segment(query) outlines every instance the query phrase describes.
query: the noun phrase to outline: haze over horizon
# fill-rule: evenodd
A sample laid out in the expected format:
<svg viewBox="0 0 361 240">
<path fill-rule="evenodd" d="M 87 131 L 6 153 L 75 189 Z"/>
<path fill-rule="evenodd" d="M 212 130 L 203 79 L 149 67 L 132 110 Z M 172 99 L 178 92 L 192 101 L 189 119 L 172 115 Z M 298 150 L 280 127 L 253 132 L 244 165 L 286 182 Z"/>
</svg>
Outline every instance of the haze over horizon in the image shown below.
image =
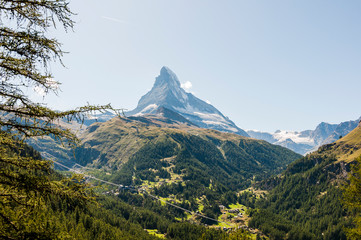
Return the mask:
<svg viewBox="0 0 361 240">
<path fill-rule="evenodd" d="M 340 2 L 336 1 L 304 1 L 300 2 L 280 1 L 192 1 L 121 1 L 109 0 L 106 4 L 95 1 L 78 0 L 70 2 L 70 8 L 77 13 L 75 19 L 77 23 L 73 32 L 55 34 L 63 44 L 63 49 L 69 53 L 64 56 L 65 69 L 56 63 L 52 68 L 56 80 L 62 82 L 60 96 L 46 96 L 45 100 L 51 107 L 63 110 L 86 104 L 105 104 L 110 103 L 117 108 L 134 109 L 140 99 L 152 86 L 162 66 L 167 66 L 174 71 L 185 88 L 201 99 L 209 102 L 243 129 L 255 129 L 263 131 L 273 132 L 278 129 L 289 130 L 299 130 L 313 129 L 321 122 L 337 123 L 359 118 L 361 114 L 359 106 L 359 90 L 361 86 L 361 33 L 359 29 L 361 22 L 361 1 Z"/>
</svg>

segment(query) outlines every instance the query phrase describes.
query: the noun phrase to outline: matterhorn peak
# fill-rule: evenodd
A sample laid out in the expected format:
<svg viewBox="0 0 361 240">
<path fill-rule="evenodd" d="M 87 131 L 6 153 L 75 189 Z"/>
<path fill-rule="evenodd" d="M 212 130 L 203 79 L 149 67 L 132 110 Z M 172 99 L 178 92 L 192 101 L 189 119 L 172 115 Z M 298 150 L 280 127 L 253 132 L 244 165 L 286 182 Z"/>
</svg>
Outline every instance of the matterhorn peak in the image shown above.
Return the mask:
<svg viewBox="0 0 361 240">
<path fill-rule="evenodd" d="M 232 121 L 227 118 L 219 111 L 215 107 L 196 97 L 192 94 L 187 92 L 183 89 L 175 73 L 167 67 L 163 66 L 160 71 L 160 75 L 156 79 L 152 89 L 139 100 L 137 107 L 133 110 L 127 113 L 128 116 L 139 116 L 149 114 L 157 114 L 157 110 L 161 107 L 164 107 L 180 115 L 192 123 L 200 127 L 214 129 L 226 132 L 230 132 L 245 136 L 249 136 L 246 132 L 236 126 Z"/>
<path fill-rule="evenodd" d="M 175 74 L 169 67 L 165 66 L 163 66 L 160 71 L 160 74 L 162 75 L 166 75 L 175 76 L 173 77 L 177 78 Z"/>
<path fill-rule="evenodd" d="M 161 69 L 160 74 L 156 79 L 154 86 L 155 87 L 160 86 L 169 85 L 172 87 L 180 88 L 181 86 L 180 82 L 177 77 L 175 73 L 169 68 L 165 66 L 164 65 Z"/>
</svg>

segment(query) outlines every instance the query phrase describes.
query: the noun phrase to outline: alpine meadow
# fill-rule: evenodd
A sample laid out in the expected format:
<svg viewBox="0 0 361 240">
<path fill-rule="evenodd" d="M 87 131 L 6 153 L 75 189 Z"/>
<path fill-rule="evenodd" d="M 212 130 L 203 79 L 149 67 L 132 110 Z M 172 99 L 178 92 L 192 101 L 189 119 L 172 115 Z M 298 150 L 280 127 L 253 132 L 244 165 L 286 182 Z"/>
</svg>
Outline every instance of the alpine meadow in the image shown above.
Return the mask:
<svg viewBox="0 0 361 240">
<path fill-rule="evenodd" d="M 294 2 L 281 0 L 252 2 L 227 0 L 175 1 L 122 1 L 110 0 L 106 2 L 57 0 L 0 0 L 0 239 L 10 240 L 41 239 L 77 239 L 96 240 L 131 239 L 218 240 L 299 240 L 361 239 L 361 119 L 359 109 L 360 70 L 361 56 L 359 27 L 361 23 L 359 2 L 314 1 Z"/>
</svg>

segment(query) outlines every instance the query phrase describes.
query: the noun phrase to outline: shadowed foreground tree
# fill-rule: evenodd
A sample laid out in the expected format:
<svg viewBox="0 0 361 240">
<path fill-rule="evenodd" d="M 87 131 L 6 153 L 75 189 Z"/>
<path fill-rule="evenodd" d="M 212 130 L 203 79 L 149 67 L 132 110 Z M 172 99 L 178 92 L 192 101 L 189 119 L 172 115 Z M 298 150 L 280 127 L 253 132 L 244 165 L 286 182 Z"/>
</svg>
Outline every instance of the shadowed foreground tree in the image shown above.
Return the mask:
<svg viewBox="0 0 361 240">
<path fill-rule="evenodd" d="M 68 144 L 76 144 L 78 139 L 70 130 L 59 127 L 56 123 L 60 120 L 75 120 L 82 121 L 85 113 L 91 111 L 111 109 L 110 105 L 102 106 L 87 106 L 64 112 L 55 111 L 49 108 L 44 104 L 34 102 L 26 93 L 33 89 L 47 93 L 52 92 L 57 94 L 59 83 L 54 81 L 49 69 L 51 63 L 55 61 L 61 62 L 61 58 L 64 53 L 61 49 L 61 44 L 55 39 L 48 36 L 50 30 L 60 25 L 66 30 L 71 30 L 74 23 L 71 18 L 73 14 L 68 7 L 68 2 L 64 0 L 0 0 L 0 239 L 47 239 L 60 238 L 64 235 L 58 233 L 56 226 L 47 220 L 46 211 L 46 200 L 51 196 L 58 196 L 65 200 L 68 205 L 84 205 L 92 197 L 91 192 L 85 185 L 81 184 L 82 179 L 79 175 L 69 179 L 54 175 L 51 162 L 44 160 L 32 149 L 23 142 L 28 138 L 49 135 Z"/>
</svg>

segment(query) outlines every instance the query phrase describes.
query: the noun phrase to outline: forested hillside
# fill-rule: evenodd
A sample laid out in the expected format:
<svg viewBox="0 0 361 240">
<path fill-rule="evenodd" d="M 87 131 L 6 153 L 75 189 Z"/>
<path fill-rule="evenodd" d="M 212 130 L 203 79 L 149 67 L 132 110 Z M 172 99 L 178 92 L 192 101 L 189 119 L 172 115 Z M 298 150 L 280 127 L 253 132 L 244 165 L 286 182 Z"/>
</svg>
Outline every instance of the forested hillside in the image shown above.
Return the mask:
<svg viewBox="0 0 361 240">
<path fill-rule="evenodd" d="M 323 146 L 316 152 L 292 163 L 281 176 L 271 178 L 260 183 L 259 187 L 270 191 L 269 195 L 264 199 L 257 201 L 255 207 L 257 209 L 252 212 L 252 219 L 249 226 L 260 228 L 264 233 L 268 234 L 274 239 L 346 239 L 344 228 L 351 226 L 351 217 L 350 213 L 346 211 L 342 205 L 342 186 L 347 183 L 348 175 L 351 166 L 359 154 L 353 154 L 359 152 L 360 148 L 361 139 L 360 139 L 361 127 L 359 126 L 345 137 L 334 143 Z"/>
</svg>

